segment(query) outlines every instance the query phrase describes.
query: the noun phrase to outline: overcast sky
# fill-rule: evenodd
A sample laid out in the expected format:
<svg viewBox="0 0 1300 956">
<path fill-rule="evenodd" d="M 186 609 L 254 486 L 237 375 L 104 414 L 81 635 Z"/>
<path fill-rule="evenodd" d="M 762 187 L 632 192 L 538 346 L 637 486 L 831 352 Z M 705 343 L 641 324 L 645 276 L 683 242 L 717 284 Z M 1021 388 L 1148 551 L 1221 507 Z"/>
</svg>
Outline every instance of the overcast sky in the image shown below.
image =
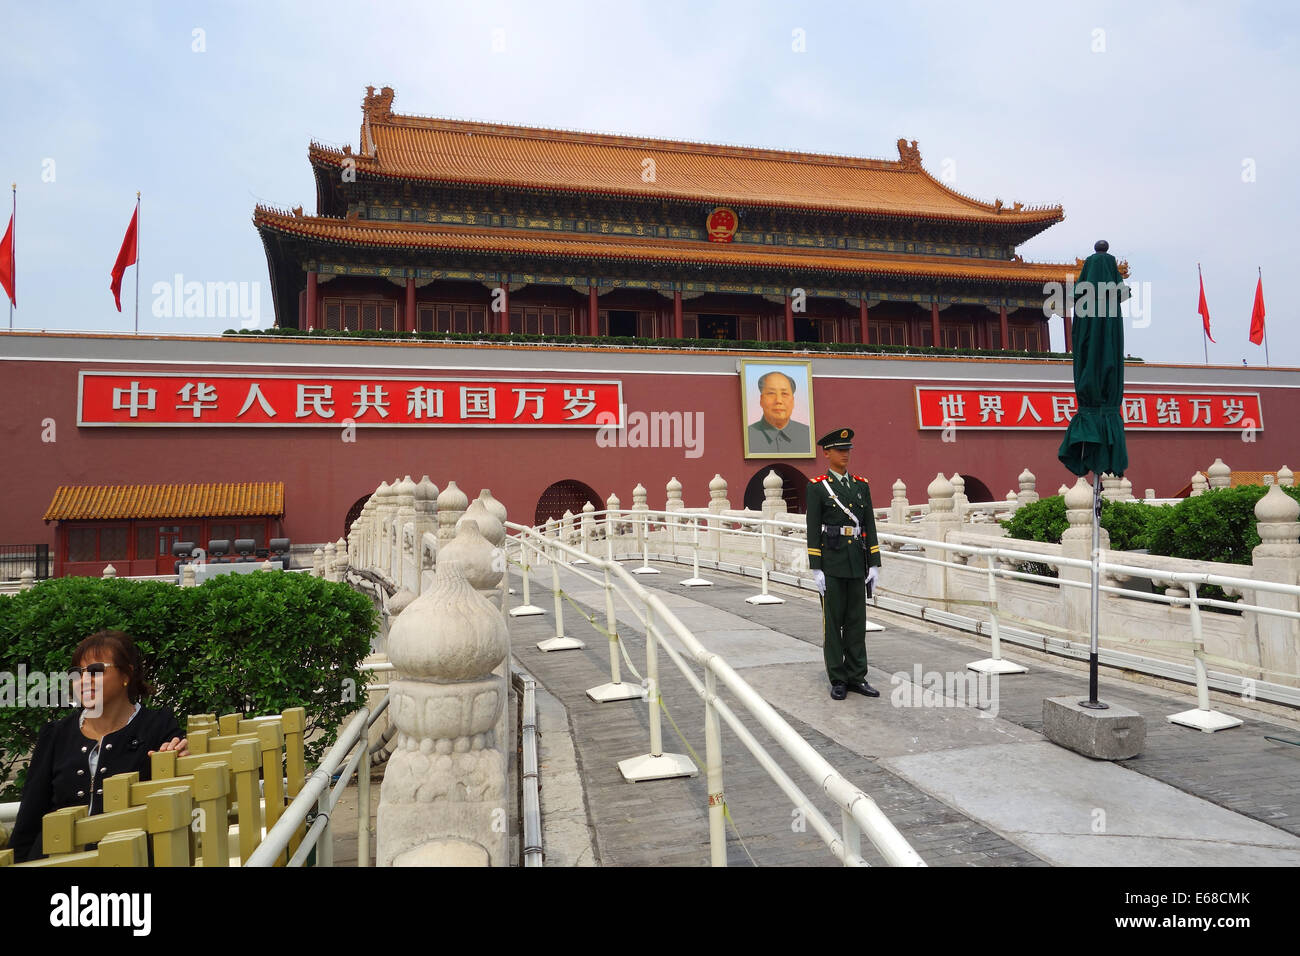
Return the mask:
<svg viewBox="0 0 1300 956">
<path fill-rule="evenodd" d="M 1067 218 L 1018 250 L 1027 260 L 1073 262 L 1103 236 L 1130 265 L 1144 314 L 1129 323 L 1127 350 L 1152 361 L 1202 363 L 1196 263 L 1201 262 L 1212 319 L 1211 363 L 1263 365 L 1264 350 L 1247 342 L 1257 267 L 1263 268 L 1272 364 L 1300 366 L 1296 297 L 1288 290 L 1296 249 L 1300 14 L 1292 3 L 740 3 L 657 3 L 99 3 L 10 6 L 1 37 L 0 178 L 18 183 L 18 328 L 131 329 L 134 270 L 127 273 L 121 315 L 114 310 L 108 277 L 139 189 L 143 192 L 140 330 L 217 332 L 237 321 L 154 317 L 152 287 L 182 274 L 184 281 L 260 283 L 261 326 L 273 321 L 266 258 L 250 219 L 256 202 L 315 209 L 308 141 L 356 145 L 364 87 L 392 85 L 396 112 L 897 159 L 896 139 L 917 139 L 926 168 L 977 199 L 1063 204 Z"/>
</svg>

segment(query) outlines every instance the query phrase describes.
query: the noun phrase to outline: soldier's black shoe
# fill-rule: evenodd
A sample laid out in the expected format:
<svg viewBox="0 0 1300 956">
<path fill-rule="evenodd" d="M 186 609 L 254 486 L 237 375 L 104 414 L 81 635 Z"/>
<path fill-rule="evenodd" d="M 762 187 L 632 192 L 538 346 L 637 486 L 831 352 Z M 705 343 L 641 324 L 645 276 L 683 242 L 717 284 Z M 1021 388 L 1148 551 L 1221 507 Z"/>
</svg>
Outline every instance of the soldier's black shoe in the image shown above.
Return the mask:
<svg viewBox="0 0 1300 956">
<path fill-rule="evenodd" d="M 875 690 L 865 679 L 857 682 L 850 681 L 846 684 L 847 690 L 870 697 L 880 697 L 879 691 Z"/>
<path fill-rule="evenodd" d="M 846 683 L 837 681 L 831 683 L 830 697 L 835 700 L 842 700 L 846 699 Z"/>
</svg>

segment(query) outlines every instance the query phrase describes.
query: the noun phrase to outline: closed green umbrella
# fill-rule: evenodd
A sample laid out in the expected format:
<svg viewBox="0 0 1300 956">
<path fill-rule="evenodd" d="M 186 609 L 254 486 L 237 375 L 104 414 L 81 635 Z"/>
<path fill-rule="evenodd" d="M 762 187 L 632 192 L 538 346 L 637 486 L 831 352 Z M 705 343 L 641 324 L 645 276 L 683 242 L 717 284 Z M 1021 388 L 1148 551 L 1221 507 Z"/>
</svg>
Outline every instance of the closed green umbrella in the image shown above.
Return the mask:
<svg viewBox="0 0 1300 956">
<path fill-rule="evenodd" d="M 1123 283 L 1116 259 L 1108 253 L 1108 243 L 1103 239 L 1094 244 L 1095 253 L 1087 258 L 1074 285 L 1073 368 L 1077 407 L 1058 452 L 1058 459 L 1075 475 L 1083 476 L 1092 471 L 1094 491 L 1091 594 L 1090 699 L 1079 704 L 1101 710 L 1108 706 L 1098 700 L 1099 523 L 1101 508 L 1101 475 L 1106 472 L 1121 478 L 1128 465 L 1122 411 L 1124 384 L 1124 340 L 1121 304 L 1129 295 L 1128 287 Z"/>
<path fill-rule="evenodd" d="M 1060 461 L 1075 475 L 1110 473 L 1121 478 L 1128 464 L 1122 413 L 1124 377 L 1124 336 L 1120 303 L 1128 297 L 1128 289 L 1122 280 L 1116 259 L 1107 252 L 1108 243 L 1103 240 L 1095 244 L 1096 252 L 1086 260 L 1074 285 L 1073 370 L 1078 409 L 1069 424 L 1058 454 Z"/>
</svg>

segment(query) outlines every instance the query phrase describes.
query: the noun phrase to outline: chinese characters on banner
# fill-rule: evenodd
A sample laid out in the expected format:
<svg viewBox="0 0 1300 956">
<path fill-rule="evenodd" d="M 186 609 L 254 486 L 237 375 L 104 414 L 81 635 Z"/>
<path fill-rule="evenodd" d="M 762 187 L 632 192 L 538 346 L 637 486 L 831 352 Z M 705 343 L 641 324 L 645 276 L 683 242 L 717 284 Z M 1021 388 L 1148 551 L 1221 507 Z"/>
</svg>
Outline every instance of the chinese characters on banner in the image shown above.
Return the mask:
<svg viewBox="0 0 1300 956">
<path fill-rule="evenodd" d="M 938 430 L 953 426 L 972 429 L 1057 430 L 1065 428 L 1077 409 L 1077 397 L 1072 389 L 1052 390 L 915 387 L 919 430 Z M 1258 393 L 1189 392 L 1175 391 L 1127 391 L 1124 398 L 1123 412 L 1126 431 L 1220 431 L 1263 430 L 1262 407 Z"/>
<path fill-rule="evenodd" d="M 353 423 L 358 426 L 407 427 L 467 426 L 490 427 L 595 428 L 621 424 L 622 383 L 615 381 L 357 377 L 95 372 L 81 371 L 79 381 L 78 426 L 119 426 L 324 427 Z"/>
</svg>

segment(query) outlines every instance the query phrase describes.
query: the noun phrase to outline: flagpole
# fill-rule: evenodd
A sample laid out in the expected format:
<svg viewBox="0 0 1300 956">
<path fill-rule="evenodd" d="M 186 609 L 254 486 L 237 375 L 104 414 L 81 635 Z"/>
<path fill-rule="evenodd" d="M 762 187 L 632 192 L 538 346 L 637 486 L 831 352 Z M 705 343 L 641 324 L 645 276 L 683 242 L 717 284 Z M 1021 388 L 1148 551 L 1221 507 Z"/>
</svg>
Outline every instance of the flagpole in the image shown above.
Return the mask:
<svg viewBox="0 0 1300 956">
<path fill-rule="evenodd" d="M 1264 334 L 1264 344 L 1266 352 L 1266 367 L 1271 366 L 1269 358 L 1267 335 L 1267 323 L 1265 319 L 1263 334 Z M 1262 267 L 1257 267 L 1259 281 L 1262 289 Z"/>
<path fill-rule="evenodd" d="M 140 202 L 141 193 L 137 190 L 136 231 L 135 237 L 136 245 L 136 259 L 135 263 L 136 267 L 135 286 L 135 334 L 138 334 L 139 279 L 140 273 L 140 251 L 139 228 L 139 217 L 141 201 Z"/>
<path fill-rule="evenodd" d="M 1203 342 L 1204 364 L 1208 366 L 1208 344 L 1203 320 Z M 1201 265 L 1198 261 L 1198 283 L 1200 287 L 1203 296 L 1203 278 L 1201 272 Z"/>
<path fill-rule="evenodd" d="M 9 272 L 12 276 L 14 295 L 18 294 L 18 183 L 13 182 L 9 184 L 9 189 L 13 191 L 13 224 L 13 232 L 9 234 Z M 9 332 L 13 332 L 13 299 L 9 299 Z"/>
</svg>

